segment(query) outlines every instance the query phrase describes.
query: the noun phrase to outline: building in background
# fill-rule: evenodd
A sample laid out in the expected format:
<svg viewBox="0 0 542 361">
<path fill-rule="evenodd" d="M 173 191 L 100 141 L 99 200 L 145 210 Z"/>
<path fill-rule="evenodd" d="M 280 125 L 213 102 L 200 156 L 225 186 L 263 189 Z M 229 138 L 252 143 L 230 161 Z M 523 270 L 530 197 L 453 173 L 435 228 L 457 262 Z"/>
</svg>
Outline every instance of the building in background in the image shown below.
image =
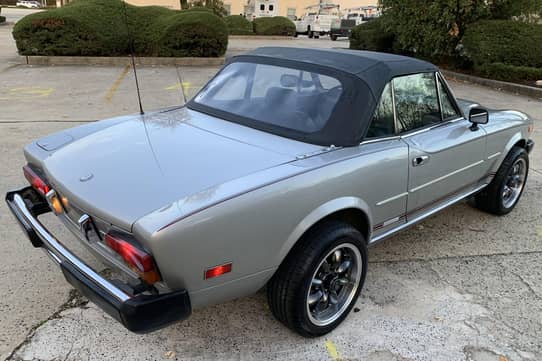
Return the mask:
<svg viewBox="0 0 542 361">
<path fill-rule="evenodd" d="M 303 16 L 306 12 L 307 7 L 318 4 L 320 0 L 224 0 L 225 7 L 231 15 L 245 15 L 257 12 L 263 16 L 284 16 L 292 19 Z M 180 9 L 180 0 L 127 0 L 128 3 L 141 6 L 148 5 L 154 5 L 163 6 L 172 9 Z M 340 0 L 328 1 L 326 2 L 332 2 L 340 6 L 340 9 L 358 8 L 364 6 L 376 6 L 379 0 Z"/>
</svg>

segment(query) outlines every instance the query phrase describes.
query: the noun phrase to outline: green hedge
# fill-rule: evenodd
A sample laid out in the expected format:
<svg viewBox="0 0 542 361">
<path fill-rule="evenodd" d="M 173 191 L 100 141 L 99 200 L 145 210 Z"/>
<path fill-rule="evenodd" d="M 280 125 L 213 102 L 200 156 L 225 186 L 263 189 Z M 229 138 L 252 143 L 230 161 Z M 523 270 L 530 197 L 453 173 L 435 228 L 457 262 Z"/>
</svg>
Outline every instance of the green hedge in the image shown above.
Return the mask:
<svg viewBox="0 0 542 361">
<path fill-rule="evenodd" d="M 229 31 L 229 35 L 250 35 L 254 34 L 252 23 L 244 17 L 240 15 L 232 15 L 224 18 Z"/>
<path fill-rule="evenodd" d="M 253 26 L 255 34 L 260 35 L 271 35 L 290 36 L 294 36 L 296 32 L 296 27 L 294 23 L 289 19 L 285 17 L 275 16 L 277 17 L 265 17 L 257 18 L 253 20 Z"/>
<path fill-rule="evenodd" d="M 536 81 L 542 79 L 542 68 L 509 65 L 501 63 L 491 63 L 489 64 L 477 65 L 474 69 L 476 74 L 484 77 L 499 80 L 512 82 L 517 81 Z"/>
<path fill-rule="evenodd" d="M 210 57 L 223 55 L 227 47 L 227 28 L 224 20 L 207 10 L 195 9 L 176 11 L 157 6 L 139 7 L 123 4 L 121 0 L 78 0 L 64 7 L 28 15 L 15 24 L 13 33 L 20 55 L 112 56 L 127 55 L 130 51 L 130 44 L 133 39 L 135 54 L 141 56 L 201 56 Z M 127 29 L 124 14 L 125 5 L 128 22 Z"/>
<path fill-rule="evenodd" d="M 463 38 L 464 51 L 466 56 L 474 63 L 475 67 L 479 67 L 487 64 L 499 63 L 521 67 L 533 67 L 538 68 L 542 67 L 542 25 L 509 20 L 486 20 L 470 25 Z"/>
<path fill-rule="evenodd" d="M 178 14 L 166 20 L 162 35 L 157 43 L 158 48 L 157 55 L 160 56 L 189 57 L 217 57 L 223 55 L 227 49 L 228 39 L 228 31 L 225 22 L 220 18 L 211 12 L 203 11 L 198 12 L 197 11 Z"/>
<path fill-rule="evenodd" d="M 382 23 L 380 19 L 376 19 L 357 26 L 353 29 L 350 38 L 350 48 L 358 50 L 366 50 L 384 52 L 391 52 L 393 49 L 394 40 L 395 36 L 391 33 L 385 31 Z"/>
</svg>

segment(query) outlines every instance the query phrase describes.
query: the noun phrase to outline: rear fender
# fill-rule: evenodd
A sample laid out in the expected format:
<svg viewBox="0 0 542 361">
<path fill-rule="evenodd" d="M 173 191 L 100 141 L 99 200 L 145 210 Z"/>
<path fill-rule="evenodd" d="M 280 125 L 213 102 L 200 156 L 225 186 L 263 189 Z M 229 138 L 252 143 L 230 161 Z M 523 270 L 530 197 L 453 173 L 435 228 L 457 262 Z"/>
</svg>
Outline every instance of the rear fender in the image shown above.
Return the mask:
<svg viewBox="0 0 542 361">
<path fill-rule="evenodd" d="M 370 209 L 366 202 L 359 198 L 355 197 L 341 197 L 327 202 L 321 205 L 306 216 L 294 229 L 280 250 L 279 255 L 279 259 L 283 260 L 298 240 L 315 224 L 326 217 L 332 214 L 345 209 L 358 209 L 367 215 L 368 227 L 368 239 L 370 239 L 370 233 L 372 229 L 372 219 Z"/>
</svg>

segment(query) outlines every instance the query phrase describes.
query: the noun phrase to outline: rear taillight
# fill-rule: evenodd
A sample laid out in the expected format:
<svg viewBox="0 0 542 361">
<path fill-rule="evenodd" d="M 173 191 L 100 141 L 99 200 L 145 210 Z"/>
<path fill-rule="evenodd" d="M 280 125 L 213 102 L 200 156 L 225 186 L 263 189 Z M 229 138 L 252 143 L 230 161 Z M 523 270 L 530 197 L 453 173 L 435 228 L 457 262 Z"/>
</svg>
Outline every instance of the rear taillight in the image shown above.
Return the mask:
<svg viewBox="0 0 542 361">
<path fill-rule="evenodd" d="M 24 166 L 23 167 L 23 172 L 25 177 L 29 182 L 32 186 L 35 189 L 43 195 L 45 196 L 50 190 L 50 188 L 48 184 L 34 172 L 30 166 L 26 165 Z"/>
<path fill-rule="evenodd" d="M 160 277 L 151 255 L 122 238 L 122 236 L 116 233 L 106 233 L 105 240 L 106 244 L 123 258 L 126 263 L 145 281 L 150 284 L 160 281 Z"/>
</svg>

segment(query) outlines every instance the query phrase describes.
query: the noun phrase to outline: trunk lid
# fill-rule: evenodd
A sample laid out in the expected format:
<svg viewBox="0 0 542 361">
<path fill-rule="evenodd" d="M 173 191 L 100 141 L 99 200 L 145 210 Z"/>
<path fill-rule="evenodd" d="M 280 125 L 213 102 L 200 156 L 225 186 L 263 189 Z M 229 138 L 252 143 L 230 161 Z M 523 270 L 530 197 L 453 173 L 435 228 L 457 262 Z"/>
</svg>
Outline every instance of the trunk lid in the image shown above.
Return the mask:
<svg viewBox="0 0 542 361">
<path fill-rule="evenodd" d="M 128 230 L 136 220 L 153 211 L 182 198 L 198 193 L 198 197 L 205 196 L 204 190 L 237 178 L 295 160 L 297 155 L 310 153 L 322 148 L 316 146 L 278 137 L 182 108 L 171 111 L 136 117 L 84 137 L 62 147 L 44 161 L 44 170 L 53 187 L 75 205 L 88 213 Z"/>
</svg>

